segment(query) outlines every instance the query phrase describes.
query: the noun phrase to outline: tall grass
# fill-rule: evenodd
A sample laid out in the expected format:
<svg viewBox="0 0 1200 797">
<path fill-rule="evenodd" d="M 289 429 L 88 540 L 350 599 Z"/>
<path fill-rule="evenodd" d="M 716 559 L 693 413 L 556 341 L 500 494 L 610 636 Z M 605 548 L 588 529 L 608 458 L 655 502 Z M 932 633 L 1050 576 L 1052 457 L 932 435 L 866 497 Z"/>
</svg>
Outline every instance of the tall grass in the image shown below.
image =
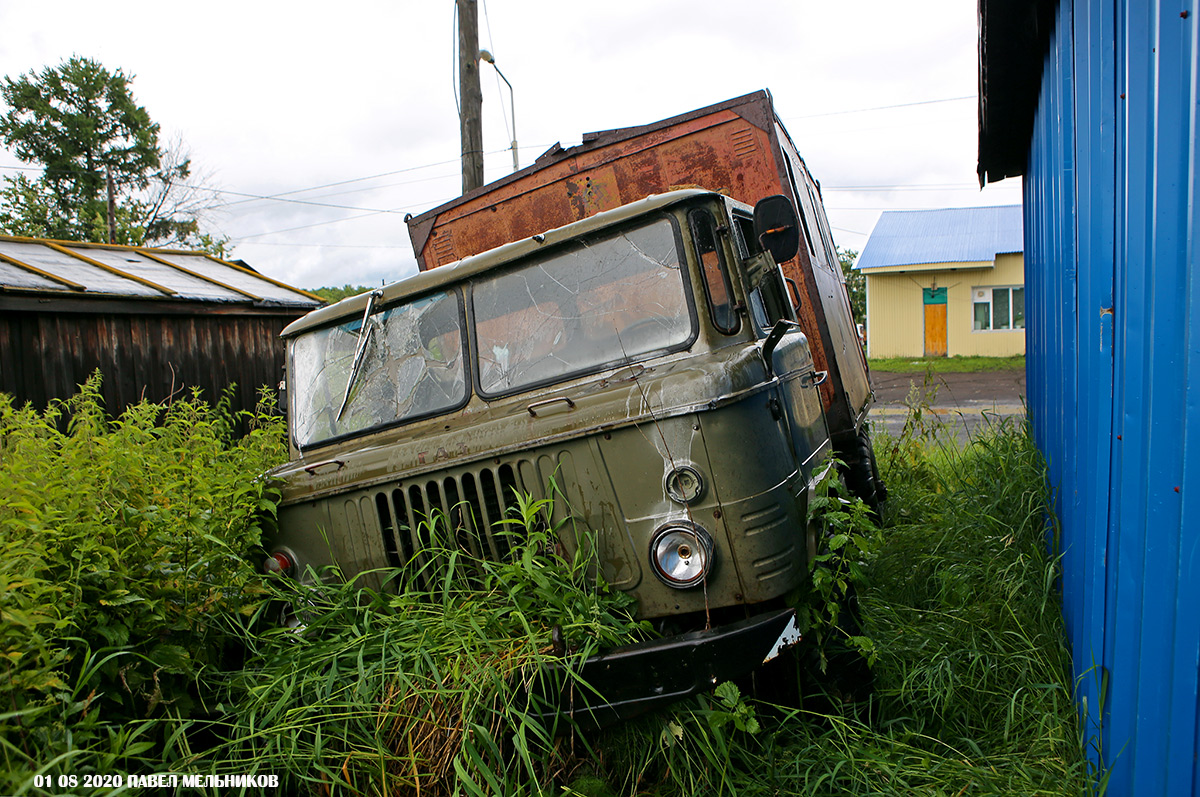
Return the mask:
<svg viewBox="0 0 1200 797">
<path fill-rule="evenodd" d="M 197 684 L 208 673 L 229 667 L 240 655 L 238 620 L 262 600 L 260 581 L 248 561 L 274 508 L 274 492 L 257 476 L 285 455 L 280 421 L 269 402 L 250 420 L 251 434 L 235 440 L 232 430 L 239 422 L 221 401 L 215 407 L 194 397 L 170 405 L 138 404 L 113 421 L 104 414 L 97 375 L 74 397 L 39 412 L 0 393 L 0 687 L 0 793 L 15 794 L 30 789 L 34 774 L 129 772 L 147 766 L 145 756 L 164 742 L 174 717 L 205 711 Z"/>
<path fill-rule="evenodd" d="M 1021 424 L 999 422 L 963 449 L 949 441 L 929 418 L 917 417 L 899 439 L 882 437 L 875 442 L 890 494 L 879 535 L 864 525 L 858 531 L 873 544 L 861 560 L 857 617 L 870 644 L 860 649 L 873 657 L 869 689 L 847 689 L 846 657 L 832 660 L 826 673 L 815 667 L 804 669 L 801 702 L 789 708 L 750 702 L 760 718 L 758 730 L 731 727 L 717 697 L 703 698 L 612 732 L 601 744 L 589 776 L 576 782 L 579 793 L 591 795 L 643 794 L 992 795 L 1080 795 L 1101 791 L 1086 757 L 1072 699 L 1071 672 L 1059 607 L 1057 559 L 1042 460 Z"/>
<path fill-rule="evenodd" d="M 230 674 L 228 716 L 209 727 L 221 742 L 196 754 L 180 749 L 170 751 L 184 770 L 234 774 L 250 771 L 282 774 L 292 787 L 351 794 L 500 794 L 546 786 L 578 767 L 579 754 L 563 740 L 566 719 L 546 710 L 589 688 L 574 675 L 578 664 L 594 652 L 641 638 L 648 629 L 633 619 L 630 597 L 608 591 L 595 574 L 586 544 L 568 562 L 555 553 L 558 529 L 548 527 L 549 503 L 521 498 L 519 512 L 507 533 L 513 537 L 514 555 L 504 563 L 477 559 L 455 549 L 433 550 L 425 566 L 437 572 L 432 588 L 377 592 L 329 572 L 322 584 L 289 596 L 306 625 L 301 632 L 276 629 L 248 639 L 254 652 L 242 670 Z M 436 514 L 426 521 L 432 539 L 450 539 L 446 515 Z M 289 599 L 286 581 L 278 598 Z M 565 641 L 556 651 L 555 636 Z"/>
<path fill-rule="evenodd" d="M 587 540 L 570 560 L 560 555 L 549 503 L 525 499 L 506 525 L 515 554 L 504 562 L 477 561 L 448 545 L 414 566 L 438 576 L 417 592 L 397 582 L 413 574 L 398 571 L 380 592 L 331 572 L 315 588 L 259 575 L 250 565 L 276 497 L 258 475 L 284 455 L 282 428 L 266 409 L 249 437 L 234 440 L 229 414 L 197 400 L 136 407 L 114 422 L 104 418 L 96 385 L 42 414 L 0 398 L 0 539 L 0 793 L 35 793 L 34 774 L 171 771 L 201 774 L 275 774 L 295 794 L 656 794 L 1080 794 L 1093 788 L 1071 701 L 1070 671 L 1058 606 L 1058 575 L 1042 463 L 1023 428 L 1001 424 L 963 448 L 939 445 L 936 424 L 918 408 L 899 439 L 877 439 L 879 459 L 891 496 L 879 529 L 861 507 L 825 493 L 815 507 L 830 533 L 811 591 L 796 598 L 811 639 L 851 642 L 841 653 L 824 646 L 768 673 L 600 733 L 583 733 L 544 709 L 588 690 L 574 673 L 588 654 L 646 636 L 626 595 L 609 591 L 596 574 Z M 799 700 L 780 707 L 754 697 L 767 680 L 784 695 L 799 677 Z M 299 632 L 278 628 L 273 618 L 284 603 L 305 623 Z M 433 516 L 424 536 L 451 541 L 445 517 Z"/>
</svg>

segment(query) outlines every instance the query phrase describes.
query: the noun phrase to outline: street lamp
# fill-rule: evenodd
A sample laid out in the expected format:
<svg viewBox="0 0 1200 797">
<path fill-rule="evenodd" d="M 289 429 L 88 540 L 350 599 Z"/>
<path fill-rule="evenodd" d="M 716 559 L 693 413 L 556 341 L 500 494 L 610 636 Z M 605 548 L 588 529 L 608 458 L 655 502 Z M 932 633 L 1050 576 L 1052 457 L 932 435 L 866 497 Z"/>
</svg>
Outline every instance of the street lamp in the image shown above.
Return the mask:
<svg viewBox="0 0 1200 797">
<path fill-rule="evenodd" d="M 488 50 L 484 49 L 479 51 L 479 59 L 491 64 L 501 79 L 507 84 L 510 91 L 510 105 L 512 121 L 512 138 L 511 147 L 514 172 L 519 170 L 518 149 L 515 121 L 515 105 L 513 89 L 512 85 L 496 65 L 493 56 Z"/>
</svg>

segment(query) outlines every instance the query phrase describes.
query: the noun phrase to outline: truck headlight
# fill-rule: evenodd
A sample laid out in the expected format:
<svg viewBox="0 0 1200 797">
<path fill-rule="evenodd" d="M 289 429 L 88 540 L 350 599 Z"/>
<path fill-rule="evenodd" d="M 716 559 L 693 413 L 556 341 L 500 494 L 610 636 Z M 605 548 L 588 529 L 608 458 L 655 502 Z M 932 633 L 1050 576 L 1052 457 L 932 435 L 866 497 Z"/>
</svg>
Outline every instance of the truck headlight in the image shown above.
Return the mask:
<svg viewBox="0 0 1200 797">
<path fill-rule="evenodd" d="M 651 541 L 650 552 L 651 563 L 658 578 L 670 587 L 682 589 L 695 586 L 703 581 L 710 571 L 715 556 L 712 537 L 701 526 L 685 521 L 679 521 L 665 525 L 656 531 Z"/>
</svg>

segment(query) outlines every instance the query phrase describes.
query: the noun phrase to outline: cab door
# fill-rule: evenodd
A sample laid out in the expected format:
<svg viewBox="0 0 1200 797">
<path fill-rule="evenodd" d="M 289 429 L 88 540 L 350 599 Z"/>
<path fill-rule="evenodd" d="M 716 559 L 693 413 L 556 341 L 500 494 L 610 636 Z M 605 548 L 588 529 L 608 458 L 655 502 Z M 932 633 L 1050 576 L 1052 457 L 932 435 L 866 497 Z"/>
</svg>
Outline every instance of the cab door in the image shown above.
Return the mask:
<svg viewBox="0 0 1200 797">
<path fill-rule="evenodd" d="M 753 233 L 753 221 L 748 215 L 733 210 L 731 227 L 736 231 L 735 242 L 741 265 L 739 273 L 748 297 L 749 312 L 758 340 L 756 344 L 764 356 L 776 384 L 771 392 L 771 409 L 778 419 L 785 419 L 796 461 L 806 481 L 811 480 L 813 468 L 825 459 L 830 449 L 827 423 L 818 387 L 828 375 L 816 371 L 808 339 L 797 321 L 796 305 L 798 301 L 779 268 L 762 250 Z"/>
<path fill-rule="evenodd" d="M 757 344 L 776 383 L 771 393 L 771 410 L 779 419 L 786 419 L 793 452 L 806 482 L 811 481 L 813 468 L 825 459 L 829 451 L 829 431 L 818 387 L 829 375 L 816 371 L 808 341 L 797 320 L 796 305 L 798 301 L 778 265 L 762 250 L 754 236 L 750 217 L 734 211 L 732 218 L 736 244 L 741 263 L 739 274 L 749 299 L 749 314 L 758 338 Z"/>
<path fill-rule="evenodd" d="M 771 371 L 777 382 L 772 398 L 772 411 L 782 414 L 786 419 L 798 465 L 807 483 L 812 477 L 813 469 L 823 462 L 829 453 L 829 438 L 823 406 L 818 389 L 828 374 L 815 370 L 808 340 L 797 324 L 784 319 L 778 322 L 766 339 L 761 344 L 764 354 L 769 357 Z M 770 346 L 775 337 L 778 342 Z"/>
</svg>

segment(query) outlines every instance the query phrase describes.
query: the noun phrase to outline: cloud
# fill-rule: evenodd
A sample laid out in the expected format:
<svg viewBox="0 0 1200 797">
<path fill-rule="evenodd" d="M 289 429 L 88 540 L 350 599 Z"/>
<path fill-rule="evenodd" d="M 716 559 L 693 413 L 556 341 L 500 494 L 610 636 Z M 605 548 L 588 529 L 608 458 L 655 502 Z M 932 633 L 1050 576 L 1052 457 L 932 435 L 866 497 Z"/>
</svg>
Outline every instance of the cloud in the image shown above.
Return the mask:
<svg viewBox="0 0 1200 797">
<path fill-rule="evenodd" d="M 453 3 L 357 1 L 338 6 L 302 0 L 283 5 L 212 0 L 201 7 L 128 0 L 119 12 L 81 0 L 0 5 L 0 27 L 11 32 L 0 51 L 0 73 L 13 74 L 58 63 L 76 51 L 137 74 L 133 92 L 167 134 L 182 135 L 198 168 L 210 170 L 218 188 L 265 196 L 288 192 L 288 198 L 355 207 L 359 210 L 230 197 L 215 223 L 237 243 L 236 253 L 272 276 L 305 287 L 393 278 L 415 267 L 402 214 L 422 212 L 456 196 L 460 190 Z M 957 0 L 929 0 L 920 6 L 876 0 L 850 4 L 797 0 L 744 0 L 734 6 L 713 0 L 618 0 L 602 5 L 543 0 L 480 0 L 480 39 L 513 86 L 522 166 L 554 142 L 576 143 L 585 131 L 644 124 L 766 87 L 806 159 L 822 183 L 839 242 L 860 249 L 881 208 L 996 203 L 974 190 L 974 102 L 941 103 L 887 110 L 882 107 L 975 93 L 975 5 Z M 511 171 L 512 109 L 507 89 L 486 64 L 481 70 L 487 179 L 497 179 Z M 382 177 L 318 190 L 302 190 L 374 175 Z M 1020 199 L 1015 186 L 1001 185 L 1003 195 Z M 894 188 L 840 191 L 862 185 Z M 15 161 L 0 152 L 0 167 Z"/>
</svg>

